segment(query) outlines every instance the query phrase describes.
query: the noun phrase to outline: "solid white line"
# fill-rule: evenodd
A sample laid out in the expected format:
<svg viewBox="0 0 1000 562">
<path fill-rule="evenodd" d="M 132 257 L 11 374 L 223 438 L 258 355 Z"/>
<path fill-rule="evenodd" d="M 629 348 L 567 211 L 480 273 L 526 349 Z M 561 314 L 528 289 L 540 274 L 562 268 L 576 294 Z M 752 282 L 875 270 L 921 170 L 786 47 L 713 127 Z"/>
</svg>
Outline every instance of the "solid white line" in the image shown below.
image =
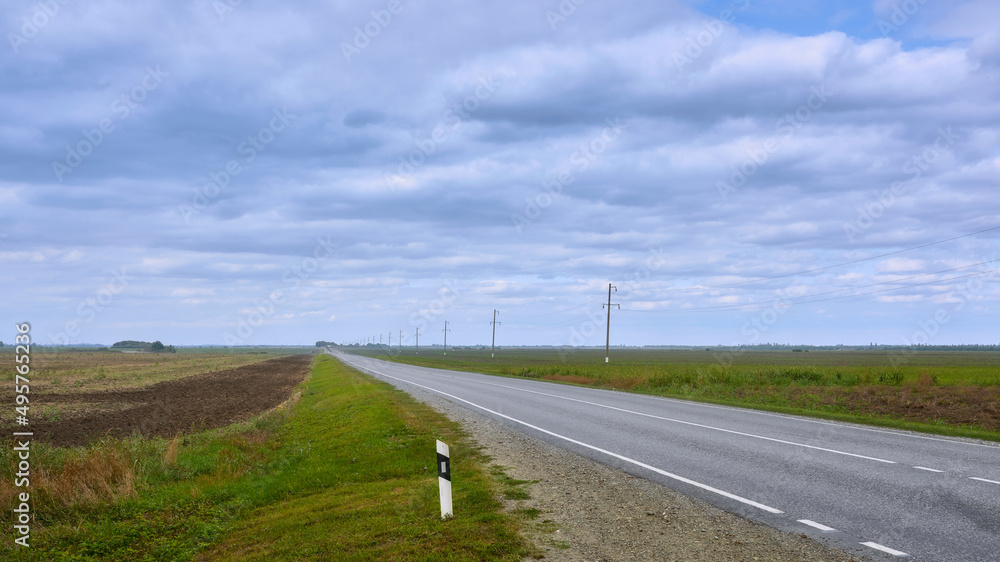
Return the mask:
<svg viewBox="0 0 1000 562">
<path fill-rule="evenodd" d="M 663 470 L 634 459 L 561 435 L 526 422 L 500 413 L 454 395 L 417 383 L 383 373 L 375 369 L 368 367 L 364 369 L 379 375 L 425 389 L 470 405 L 499 417 L 518 423 L 535 430 L 569 442 L 635 465 L 667 477 L 737 501 L 768 512 L 774 514 L 781 514 L 783 511 L 689 479 Z"/>
<path fill-rule="evenodd" d="M 650 414 L 584 400 L 511 386 L 483 381 L 477 381 L 478 383 L 561 399 L 614 410 L 626 413 L 712 430 L 748 437 L 816 450 L 854 457 L 894 465 L 896 461 L 889 460 L 815 446 L 732 430 Z"/>
<path fill-rule="evenodd" d="M 743 412 L 762 416 L 775 417 L 795 421 L 877 433 L 956 444 L 999 449 L 1000 444 L 986 443 L 979 443 L 915 434 L 908 431 L 897 431 L 861 426 L 857 424 L 846 422 L 833 422 L 792 415 L 769 412 L 742 407 L 717 405 L 689 400 L 644 394 L 635 394 L 645 398 L 676 403 L 692 407 L 711 409 L 718 409 Z M 453 372 L 486 376 L 497 376 L 487 374 L 417 366 L 404 363 L 395 363 L 397 365 L 421 369 Z M 606 390 L 589 387 L 577 387 L 583 390 L 599 392 Z M 550 381 L 530 381 L 552 384 L 558 384 Z M 366 357 L 364 356 L 352 355 L 356 357 Z"/>
<path fill-rule="evenodd" d="M 874 542 L 863 542 L 859 544 L 881 551 L 898 557 L 907 556 L 911 556 L 904 552 L 893 549 L 879 544 Z"/>
<path fill-rule="evenodd" d="M 989 483 L 996 484 L 1000 485 L 1000 481 L 997 481 L 991 480 L 975 477 L 969 477 L 970 479 L 984 482 Z"/>
<path fill-rule="evenodd" d="M 937 473 L 942 473 L 945 471 L 919 466 L 914 466 L 913 468 L 915 469 L 927 471 Z"/>
<path fill-rule="evenodd" d="M 836 529 L 815 522 L 810 520 L 802 519 L 797 521 L 798 522 L 815 528 L 822 531 L 827 532 L 836 531 Z"/>
</svg>

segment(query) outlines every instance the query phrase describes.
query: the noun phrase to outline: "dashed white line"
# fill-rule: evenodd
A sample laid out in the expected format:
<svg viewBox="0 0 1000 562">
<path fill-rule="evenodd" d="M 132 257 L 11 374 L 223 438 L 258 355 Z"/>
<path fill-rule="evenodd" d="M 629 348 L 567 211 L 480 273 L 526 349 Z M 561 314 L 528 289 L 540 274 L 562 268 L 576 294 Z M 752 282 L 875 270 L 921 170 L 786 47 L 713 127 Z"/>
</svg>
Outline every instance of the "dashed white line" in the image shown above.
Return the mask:
<svg viewBox="0 0 1000 562">
<path fill-rule="evenodd" d="M 931 472 L 938 473 L 942 473 L 945 471 L 936 469 L 919 466 L 915 466 L 912 468 L 916 469 Z"/>
<path fill-rule="evenodd" d="M 589 401 L 502 384 L 479 381 L 479 383 L 534 394 L 605 408 L 631 414 L 717 431 L 789 445 L 827 452 L 889 464 L 896 464 L 896 461 L 889 460 L 858 454 L 785 440 L 711 426 L 703 424 L 670 418 Z"/>
<path fill-rule="evenodd" d="M 370 367 L 361 367 L 366 370 L 384 377 L 400 381 L 465 403 L 484 411 L 520 424 L 546 434 L 618 459 L 667 477 L 737 501 L 773 514 L 781 514 L 785 512 L 754 501 L 689 479 L 663 470 L 634 459 L 567 437 L 490 409 L 475 403 L 437 389 L 404 379 L 388 375 Z"/>
<path fill-rule="evenodd" d="M 836 531 L 836 529 L 821 524 L 807 519 L 801 519 L 797 521 L 803 524 L 817 529 L 824 532 L 829 532 Z"/>
<path fill-rule="evenodd" d="M 896 550 L 874 542 L 870 542 L 859 543 L 865 546 L 887 553 L 894 556 L 901 557 L 906 557 L 911 556 L 904 552 Z"/>
<path fill-rule="evenodd" d="M 969 477 L 970 479 L 988 483 L 1000 485 L 1000 481 L 997 481 L 991 480 L 975 477 Z"/>
</svg>

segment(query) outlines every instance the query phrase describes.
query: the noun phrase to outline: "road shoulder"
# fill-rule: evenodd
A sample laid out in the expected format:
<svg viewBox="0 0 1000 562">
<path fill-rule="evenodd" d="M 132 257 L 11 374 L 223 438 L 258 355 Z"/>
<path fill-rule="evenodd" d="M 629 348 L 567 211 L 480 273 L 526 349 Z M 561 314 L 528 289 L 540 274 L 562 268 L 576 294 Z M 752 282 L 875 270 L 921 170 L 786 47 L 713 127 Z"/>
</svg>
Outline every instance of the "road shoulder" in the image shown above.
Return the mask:
<svg viewBox="0 0 1000 562">
<path fill-rule="evenodd" d="M 534 523 L 528 525 L 530 537 L 545 553 L 546 561 L 597 561 L 602 560 L 809 561 L 836 562 L 866 559 L 806 538 L 754 523 L 664 487 L 527 436 L 489 418 L 426 392 L 417 391 L 410 393 L 459 424 L 495 463 L 503 467 L 510 478 L 532 482 L 527 488 L 531 498 L 524 500 L 506 500 L 508 509 L 528 510 L 536 508 L 540 512 Z"/>
</svg>

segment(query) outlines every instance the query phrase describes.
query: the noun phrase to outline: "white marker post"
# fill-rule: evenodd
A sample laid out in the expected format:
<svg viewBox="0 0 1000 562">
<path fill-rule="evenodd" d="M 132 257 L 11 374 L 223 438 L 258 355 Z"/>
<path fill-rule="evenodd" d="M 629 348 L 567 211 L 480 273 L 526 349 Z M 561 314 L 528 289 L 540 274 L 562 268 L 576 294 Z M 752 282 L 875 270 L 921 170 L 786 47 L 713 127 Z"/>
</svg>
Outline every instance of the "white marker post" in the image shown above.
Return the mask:
<svg viewBox="0 0 1000 562">
<path fill-rule="evenodd" d="M 451 471 L 449 449 L 448 445 L 438 440 L 437 442 L 437 462 L 439 481 L 439 489 L 441 508 L 441 516 L 443 520 L 453 516 L 451 477 Z"/>
</svg>

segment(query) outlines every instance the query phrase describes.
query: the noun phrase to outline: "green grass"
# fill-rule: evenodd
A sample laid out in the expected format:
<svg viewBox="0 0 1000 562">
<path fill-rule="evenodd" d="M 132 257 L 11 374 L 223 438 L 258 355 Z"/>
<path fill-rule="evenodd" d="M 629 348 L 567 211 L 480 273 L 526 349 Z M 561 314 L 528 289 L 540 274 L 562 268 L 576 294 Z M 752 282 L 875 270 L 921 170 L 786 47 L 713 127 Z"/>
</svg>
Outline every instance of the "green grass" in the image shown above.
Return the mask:
<svg viewBox="0 0 1000 562">
<path fill-rule="evenodd" d="M 501 487 L 486 468 L 489 460 L 468 445 L 458 426 L 405 394 L 324 356 L 319 358 L 298 402 L 288 411 L 235 426 L 176 439 L 106 441 L 85 449 L 63 450 L 36 445 L 32 454 L 52 474 L 66 473 L 66 481 L 85 482 L 84 475 L 120 465 L 130 473 L 131 485 L 108 473 L 105 493 L 94 483 L 96 499 L 70 498 L 54 476 L 48 495 L 44 489 L 30 490 L 36 499 L 31 548 L 14 547 L 9 540 L 0 546 L 0 558 L 7 560 L 359 560 L 389 559 L 462 560 L 518 560 L 534 552 L 519 535 L 520 519 L 504 514 L 496 497 Z M 441 521 L 435 467 L 435 438 L 450 443 L 453 463 L 455 518 Z M 3 478 L 10 481 L 11 447 L 3 448 Z"/>
<path fill-rule="evenodd" d="M 604 350 L 521 349 L 501 349 L 492 360 L 488 349 L 451 349 L 445 357 L 440 350 L 425 349 L 415 356 L 413 348 L 389 355 L 368 354 L 410 364 L 608 388 L 671 397 L 941 434 L 1000 441 L 1000 354 L 989 351 L 921 351 L 906 354 L 895 352 L 903 361 L 893 363 L 891 351 L 819 350 L 796 352 L 789 350 L 756 351 L 712 348 L 706 350 L 612 349 L 610 364 L 604 364 Z"/>
</svg>

